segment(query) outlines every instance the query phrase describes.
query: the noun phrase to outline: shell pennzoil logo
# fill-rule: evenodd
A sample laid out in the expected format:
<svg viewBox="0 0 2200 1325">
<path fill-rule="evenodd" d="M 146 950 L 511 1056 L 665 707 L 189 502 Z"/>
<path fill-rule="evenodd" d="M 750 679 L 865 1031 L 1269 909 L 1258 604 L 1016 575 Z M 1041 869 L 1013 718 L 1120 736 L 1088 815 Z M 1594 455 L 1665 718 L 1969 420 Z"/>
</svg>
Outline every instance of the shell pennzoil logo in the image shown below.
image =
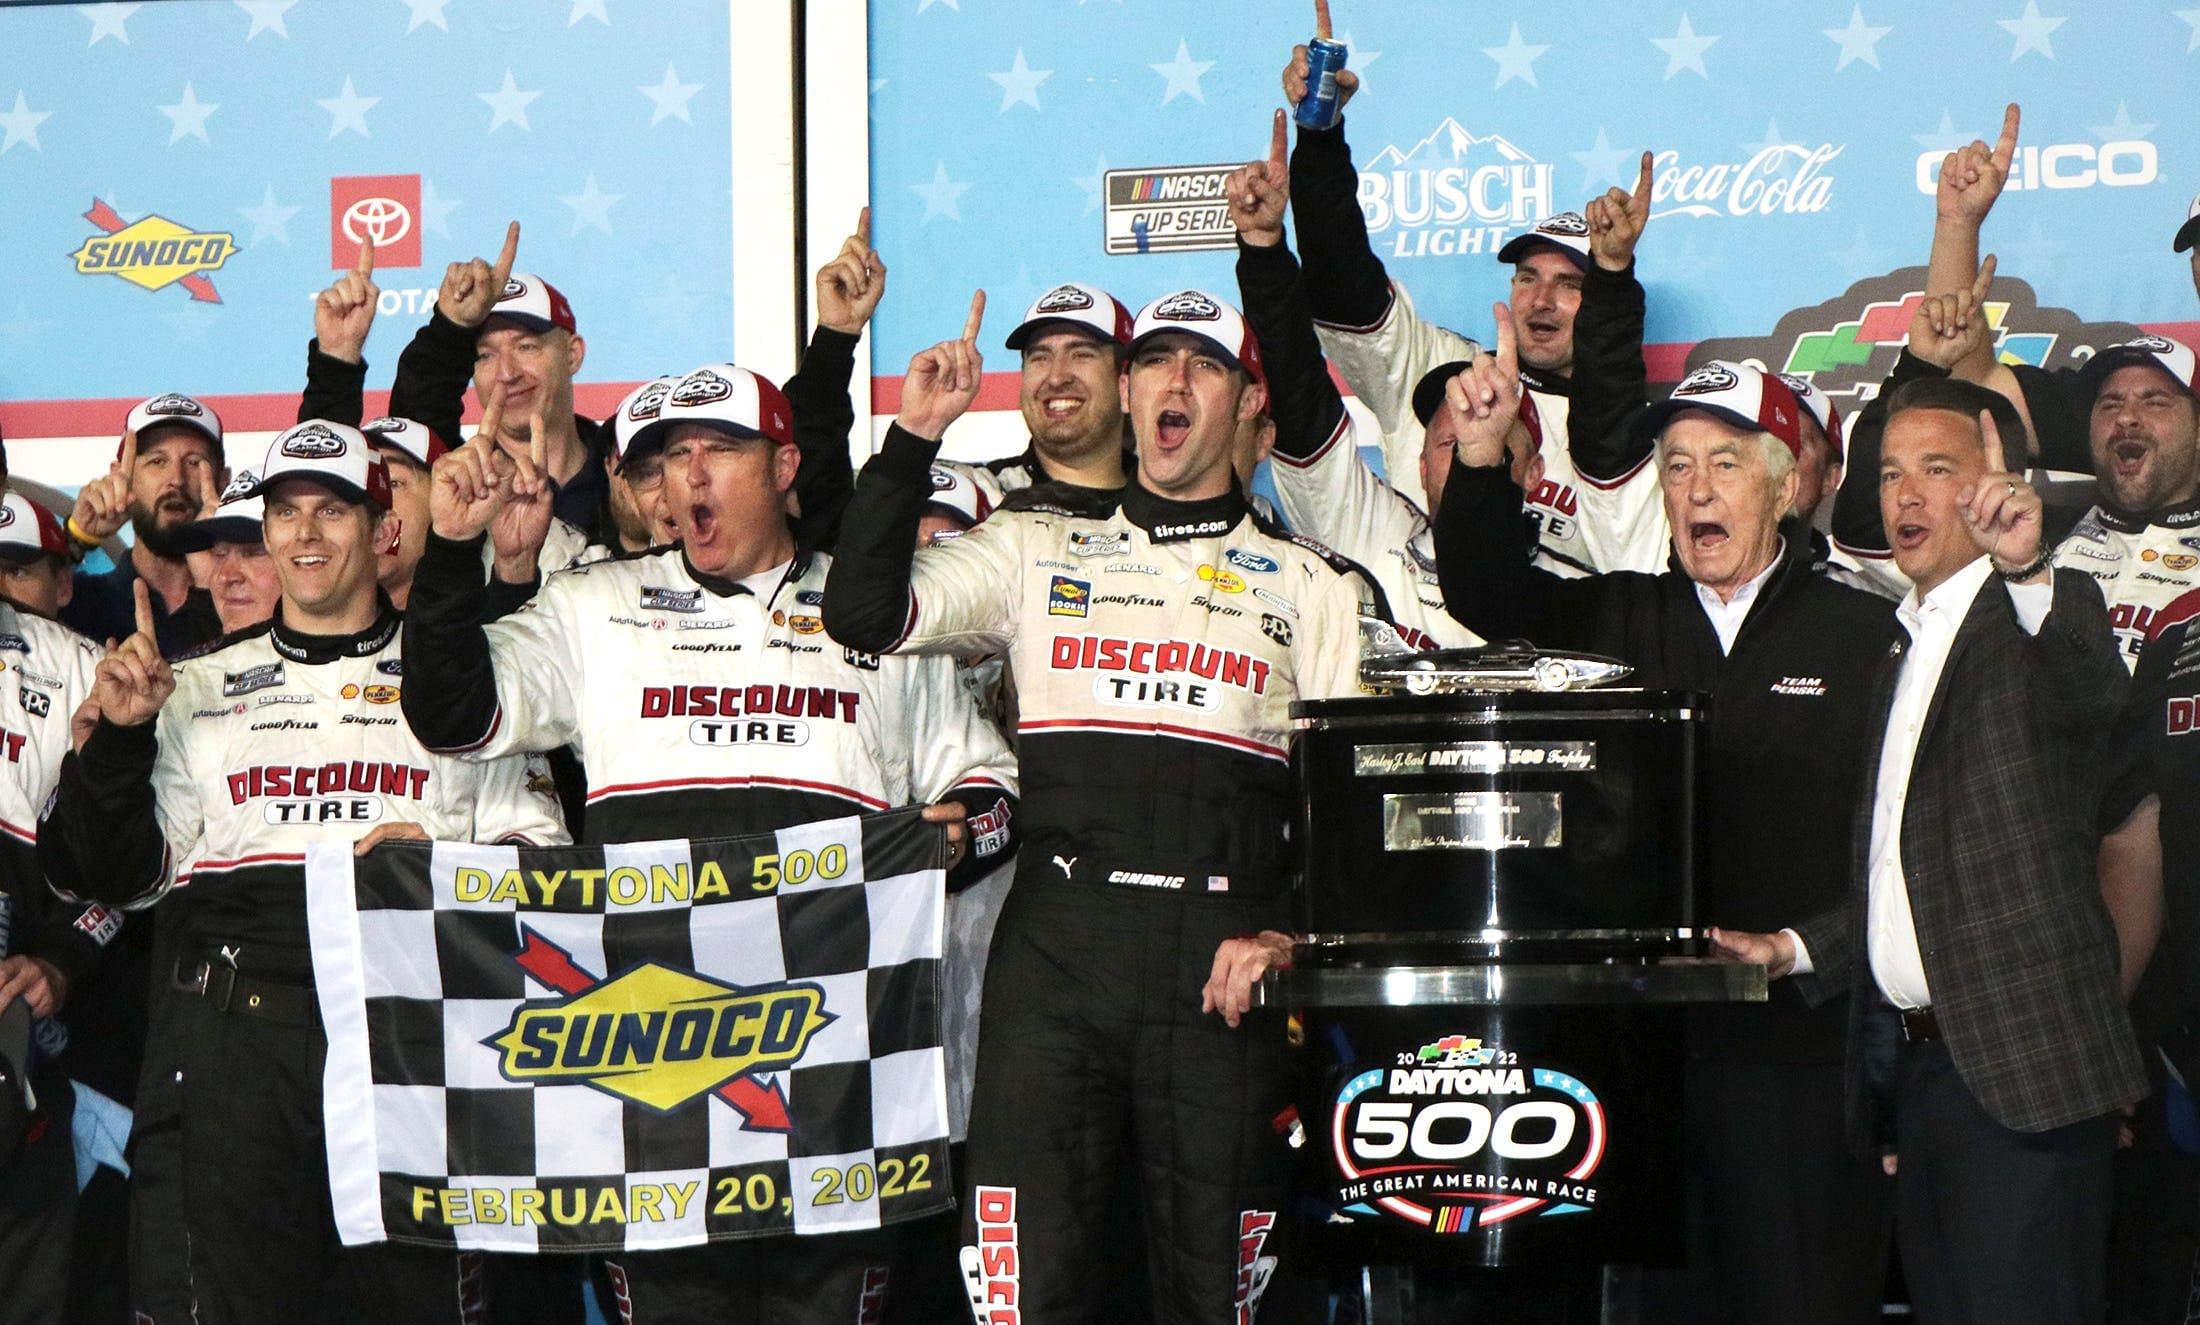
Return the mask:
<svg viewBox="0 0 2200 1325">
<path fill-rule="evenodd" d="M 84 217 L 101 232 L 87 237 L 71 255 L 80 275 L 112 275 L 150 292 L 181 284 L 197 302 L 221 303 L 208 274 L 217 270 L 240 251 L 232 232 L 200 232 L 156 214 L 128 223 L 104 201 L 96 199 Z"/>
<path fill-rule="evenodd" d="M 809 982 L 745 987 L 649 961 L 602 981 L 581 970 L 567 953 L 528 930 L 525 947 L 513 959 L 533 977 L 565 996 L 520 1004 L 505 1028 L 482 1042 L 499 1053 L 499 1071 L 510 1081 L 542 1085 L 580 1084 L 667 1114 L 713 1093 L 721 1096 L 755 1126 L 784 1131 L 785 1099 L 777 1087 L 757 1075 L 798 1064 L 817 1032 L 837 1019 L 825 1010 L 823 989 Z"/>
</svg>

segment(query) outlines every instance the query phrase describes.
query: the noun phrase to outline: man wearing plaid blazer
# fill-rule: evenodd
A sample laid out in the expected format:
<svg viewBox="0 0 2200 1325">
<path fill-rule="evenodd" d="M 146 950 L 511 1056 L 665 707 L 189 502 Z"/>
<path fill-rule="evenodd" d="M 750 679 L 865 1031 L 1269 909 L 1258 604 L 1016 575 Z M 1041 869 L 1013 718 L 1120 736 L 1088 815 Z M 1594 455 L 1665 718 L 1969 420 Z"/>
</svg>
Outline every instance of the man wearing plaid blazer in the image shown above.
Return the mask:
<svg viewBox="0 0 2200 1325">
<path fill-rule="evenodd" d="M 1882 513 L 1897 562 L 1916 585 L 1897 613 L 1911 640 L 1894 648 L 1875 695 L 1877 740 L 1862 770 L 1869 809 L 1859 815 L 1849 904 L 1773 936 L 1713 932 L 1728 952 L 1801 977 L 1807 998 L 1851 992 L 1847 1100 L 1852 1140 L 1870 1142 L 1875 1114 L 1890 1123 L 1898 1159 L 1897 1232 L 1915 1306 L 1925 1322 L 2072 1322 L 2100 1320 L 2116 1111 L 2146 1092 L 2117 981 L 2117 941 L 2097 886 L 2093 808 L 2103 777 L 2102 745 L 2128 686 L 2100 595 L 2088 575 L 2048 570 L 2037 493 L 2007 467 L 1980 388 L 1939 380 L 1904 388 L 1890 402 L 1879 477 Z"/>
</svg>

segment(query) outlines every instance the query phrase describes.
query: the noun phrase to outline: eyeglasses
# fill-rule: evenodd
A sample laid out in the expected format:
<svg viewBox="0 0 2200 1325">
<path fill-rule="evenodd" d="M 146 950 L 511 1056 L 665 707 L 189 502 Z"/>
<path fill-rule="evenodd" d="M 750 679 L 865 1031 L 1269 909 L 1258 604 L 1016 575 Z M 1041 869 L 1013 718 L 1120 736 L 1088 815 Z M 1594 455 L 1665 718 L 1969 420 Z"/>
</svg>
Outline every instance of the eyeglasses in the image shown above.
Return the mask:
<svg viewBox="0 0 2200 1325">
<path fill-rule="evenodd" d="M 647 493 L 655 491 L 662 485 L 664 476 L 661 464 L 625 466 L 620 472 L 620 478 L 636 493 Z"/>
</svg>

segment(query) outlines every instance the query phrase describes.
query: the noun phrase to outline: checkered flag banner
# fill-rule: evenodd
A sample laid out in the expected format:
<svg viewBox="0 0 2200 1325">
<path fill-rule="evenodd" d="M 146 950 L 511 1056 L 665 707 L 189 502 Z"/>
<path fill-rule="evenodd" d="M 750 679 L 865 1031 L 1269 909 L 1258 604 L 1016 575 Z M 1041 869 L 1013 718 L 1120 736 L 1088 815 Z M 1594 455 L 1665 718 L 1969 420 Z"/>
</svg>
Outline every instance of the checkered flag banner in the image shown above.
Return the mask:
<svg viewBox="0 0 2200 1325">
<path fill-rule="evenodd" d="M 324 1077 L 327 1158 L 335 1216 L 345 1245 L 382 1241 L 499 1251 L 647 1250 L 750 1237 L 872 1229 L 951 1206 L 939 989 L 946 851 L 944 830 L 911 810 L 811 823 L 761 836 L 559 848 L 396 843 L 355 859 L 348 844 L 316 845 L 307 861 L 313 966 L 329 1046 Z"/>
</svg>

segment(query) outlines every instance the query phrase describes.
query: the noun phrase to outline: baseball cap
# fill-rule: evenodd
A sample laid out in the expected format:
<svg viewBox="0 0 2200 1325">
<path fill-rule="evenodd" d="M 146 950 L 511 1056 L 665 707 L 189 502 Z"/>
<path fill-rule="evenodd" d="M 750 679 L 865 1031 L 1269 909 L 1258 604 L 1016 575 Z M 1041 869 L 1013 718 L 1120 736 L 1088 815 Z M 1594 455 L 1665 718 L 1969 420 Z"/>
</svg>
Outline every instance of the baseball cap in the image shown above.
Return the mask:
<svg viewBox="0 0 2200 1325">
<path fill-rule="evenodd" d="M 2106 378 L 2117 369 L 2136 365 L 2156 368 L 2172 379 L 2186 392 L 2200 400 L 2200 368 L 2194 349 L 2176 340 L 2152 334 L 2143 335 L 2106 347 L 2094 354 L 2083 367 L 2082 376 L 2089 389 L 2089 399 L 2097 394 Z"/>
<path fill-rule="evenodd" d="M 224 491 L 214 514 L 186 524 L 175 531 L 174 540 L 179 550 L 186 552 L 206 551 L 219 543 L 258 543 L 264 541 L 264 499 L 258 492 L 258 476 L 253 470 L 245 469 L 234 475 Z"/>
<path fill-rule="evenodd" d="M 1583 214 L 1573 211 L 1565 211 L 1543 218 L 1528 231 L 1510 240 L 1498 250 L 1497 258 L 1500 263 L 1517 264 L 1538 248 L 1551 248 L 1567 256 L 1577 267 L 1586 270 L 1590 261 L 1588 227 Z"/>
<path fill-rule="evenodd" d="M 157 426 L 179 425 L 193 429 L 210 441 L 217 464 L 223 459 L 223 427 L 215 411 L 197 399 L 180 393 L 165 393 L 144 400 L 130 410 L 126 420 L 126 431 L 144 432 Z"/>
<path fill-rule="evenodd" d="M 452 448 L 438 433 L 419 421 L 393 416 L 385 416 L 368 421 L 359 430 L 371 446 L 388 447 L 399 451 L 423 469 L 432 467 L 435 461 Z"/>
<path fill-rule="evenodd" d="M 779 388 L 764 378 L 728 362 L 704 365 L 677 379 L 663 399 L 655 418 L 640 424 L 626 440 L 622 457 L 661 450 L 666 437 L 678 423 L 699 423 L 736 437 L 756 437 L 788 445 L 794 442 L 791 406 Z"/>
<path fill-rule="evenodd" d="M 2200 243 L 2200 195 L 2196 195 L 2189 207 L 2186 220 L 2176 233 L 2173 243 L 2173 251 L 2182 252 L 2195 248 L 2196 243 Z"/>
<path fill-rule="evenodd" d="M 1781 373 L 1778 377 L 1816 421 L 1831 446 L 1836 460 L 1845 460 L 1845 447 L 1842 417 L 1828 395 L 1815 386 L 1812 380 L 1801 375 Z"/>
<path fill-rule="evenodd" d="M 967 525 L 974 525 L 984 520 L 991 511 L 991 503 L 968 472 L 960 468 L 936 464 L 930 467 L 931 492 L 927 504 L 941 507 L 953 513 Z"/>
<path fill-rule="evenodd" d="M 1411 399 L 1414 414 L 1424 428 L 1444 405 L 1446 384 L 1453 378 L 1471 366 L 1469 360 L 1454 360 L 1436 366 L 1423 375 L 1414 388 Z"/>
<path fill-rule="evenodd" d="M 562 293 L 544 279 L 530 274 L 514 272 L 509 277 L 502 293 L 487 315 L 491 318 L 501 317 L 510 319 L 539 332 L 556 327 L 571 333 L 578 329 L 572 307 Z"/>
<path fill-rule="evenodd" d="M 1195 336 L 1214 346 L 1231 365 L 1242 370 L 1255 382 L 1264 381 L 1257 341 L 1240 312 L 1229 303 L 1198 289 L 1184 289 L 1159 297 L 1140 309 L 1134 320 L 1129 348 L 1134 351 L 1148 338 L 1164 333 L 1179 332 Z"/>
<path fill-rule="evenodd" d="M 655 378 L 637 387 L 620 402 L 609 420 L 614 458 L 623 462 L 635 439 L 642 429 L 660 417 L 666 399 L 682 378 L 677 375 L 667 375 Z"/>
<path fill-rule="evenodd" d="M 231 486 L 243 495 L 263 497 L 272 486 L 285 479 L 302 478 L 313 480 L 348 500 L 370 503 L 384 510 L 390 506 L 388 469 L 359 430 L 327 420 L 312 419 L 285 430 L 271 440 L 257 480 L 244 490 Z"/>
<path fill-rule="evenodd" d="M 1081 329 L 1097 340 L 1128 346 L 1133 336 L 1133 318 L 1123 303 L 1098 286 L 1066 282 L 1044 293 L 1029 306 L 1022 321 L 1009 333 L 1005 348 L 1018 350 L 1052 324 L 1064 324 L 1064 329 Z"/>
<path fill-rule="evenodd" d="M 1770 433 L 1784 443 L 1797 458 L 1801 456 L 1800 405 L 1794 393 L 1778 378 L 1745 364 L 1715 359 L 1689 372 L 1666 399 L 1645 407 L 1629 427 L 1631 440 L 1639 445 L 1653 440 L 1676 415 L 1691 410 L 1704 410 L 1739 428 Z"/>
<path fill-rule="evenodd" d="M 20 492 L 10 491 L 0 498 L 0 560 L 16 564 L 29 564 L 48 554 L 68 560 L 72 550 L 59 519 L 49 510 Z"/>
</svg>

